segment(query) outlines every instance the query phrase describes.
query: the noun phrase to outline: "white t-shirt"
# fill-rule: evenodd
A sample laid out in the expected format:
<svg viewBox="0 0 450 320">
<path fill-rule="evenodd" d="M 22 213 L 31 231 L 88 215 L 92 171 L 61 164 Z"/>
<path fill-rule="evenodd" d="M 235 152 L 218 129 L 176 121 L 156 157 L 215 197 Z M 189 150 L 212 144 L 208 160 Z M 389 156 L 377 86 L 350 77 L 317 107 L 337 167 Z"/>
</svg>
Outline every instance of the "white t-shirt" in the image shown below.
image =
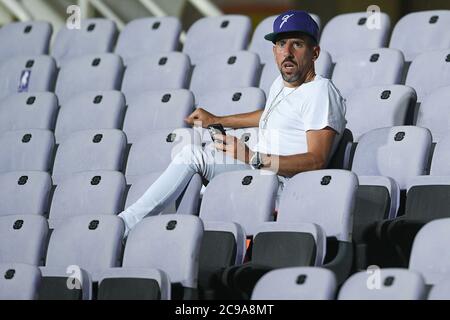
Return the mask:
<svg viewBox="0 0 450 320">
<path fill-rule="evenodd" d="M 258 142 L 254 150 L 265 154 L 286 155 L 291 155 L 304 153 L 308 151 L 306 136 L 307 130 L 318 130 L 328 127 L 334 129 L 337 133 L 330 155 L 335 151 L 346 125 L 345 114 L 346 110 L 345 101 L 331 81 L 316 74 L 314 80 L 295 88 L 285 87 L 281 75 L 272 84 L 265 108 L 259 123 Z"/>
</svg>

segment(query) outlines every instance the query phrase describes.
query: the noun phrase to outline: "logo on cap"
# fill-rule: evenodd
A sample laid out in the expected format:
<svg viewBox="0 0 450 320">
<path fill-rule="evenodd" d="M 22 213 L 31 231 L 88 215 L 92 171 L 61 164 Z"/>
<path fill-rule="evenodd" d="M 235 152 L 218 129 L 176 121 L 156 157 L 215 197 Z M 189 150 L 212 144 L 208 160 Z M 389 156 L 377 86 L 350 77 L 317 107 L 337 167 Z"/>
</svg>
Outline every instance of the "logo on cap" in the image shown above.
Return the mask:
<svg viewBox="0 0 450 320">
<path fill-rule="evenodd" d="M 290 14 L 292 15 L 284 15 L 282 18 L 282 23 L 281 23 L 279 28 L 281 29 L 284 24 L 285 23 L 295 14 Z"/>
</svg>

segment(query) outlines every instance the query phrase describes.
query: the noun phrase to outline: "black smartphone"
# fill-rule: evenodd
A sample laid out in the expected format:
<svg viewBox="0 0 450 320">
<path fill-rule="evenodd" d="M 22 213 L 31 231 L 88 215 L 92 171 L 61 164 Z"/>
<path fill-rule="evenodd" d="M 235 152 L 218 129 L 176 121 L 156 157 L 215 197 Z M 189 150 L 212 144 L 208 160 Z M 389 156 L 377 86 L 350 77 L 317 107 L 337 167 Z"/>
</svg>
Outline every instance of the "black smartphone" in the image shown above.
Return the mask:
<svg viewBox="0 0 450 320">
<path fill-rule="evenodd" d="M 222 125 L 220 124 L 212 124 L 207 127 L 211 136 L 211 139 L 215 142 L 214 135 L 219 134 L 226 135 L 226 133 Z"/>
</svg>

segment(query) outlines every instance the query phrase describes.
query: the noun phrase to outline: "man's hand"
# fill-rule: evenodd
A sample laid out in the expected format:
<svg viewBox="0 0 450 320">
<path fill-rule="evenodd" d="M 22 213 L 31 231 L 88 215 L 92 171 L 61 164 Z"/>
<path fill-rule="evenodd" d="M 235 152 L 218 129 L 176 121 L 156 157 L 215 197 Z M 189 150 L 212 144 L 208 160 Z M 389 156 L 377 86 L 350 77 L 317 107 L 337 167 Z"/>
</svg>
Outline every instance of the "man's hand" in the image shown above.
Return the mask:
<svg viewBox="0 0 450 320">
<path fill-rule="evenodd" d="M 201 108 L 198 108 L 184 120 L 184 121 L 190 125 L 194 125 L 194 123 L 201 122 L 202 127 L 205 128 L 212 124 L 219 123 L 219 117 L 216 116 Z"/>
<path fill-rule="evenodd" d="M 253 153 L 244 142 L 237 138 L 238 137 L 228 135 L 216 134 L 214 137 L 214 145 L 216 149 L 222 151 L 231 157 L 245 163 L 249 163 Z"/>
</svg>

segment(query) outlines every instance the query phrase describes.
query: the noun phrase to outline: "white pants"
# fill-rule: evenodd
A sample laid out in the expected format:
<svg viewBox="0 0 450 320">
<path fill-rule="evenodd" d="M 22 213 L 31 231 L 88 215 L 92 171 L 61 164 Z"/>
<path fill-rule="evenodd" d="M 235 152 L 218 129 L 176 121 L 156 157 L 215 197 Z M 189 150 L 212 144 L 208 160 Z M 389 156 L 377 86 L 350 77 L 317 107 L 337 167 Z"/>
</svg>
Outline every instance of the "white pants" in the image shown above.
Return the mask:
<svg viewBox="0 0 450 320">
<path fill-rule="evenodd" d="M 156 215 L 163 211 L 166 206 L 177 199 L 185 188 L 194 174 L 198 173 L 204 178 L 209 181 L 215 176 L 224 172 L 230 171 L 251 169 L 251 166 L 235 159 L 230 158 L 220 151 L 217 151 L 211 144 L 203 150 L 201 146 L 195 145 L 189 145 L 184 147 L 173 159 L 171 163 L 168 167 L 162 174 L 135 203 L 118 215 L 124 220 L 126 227 L 126 234 L 140 221 L 147 215 Z"/>
</svg>

